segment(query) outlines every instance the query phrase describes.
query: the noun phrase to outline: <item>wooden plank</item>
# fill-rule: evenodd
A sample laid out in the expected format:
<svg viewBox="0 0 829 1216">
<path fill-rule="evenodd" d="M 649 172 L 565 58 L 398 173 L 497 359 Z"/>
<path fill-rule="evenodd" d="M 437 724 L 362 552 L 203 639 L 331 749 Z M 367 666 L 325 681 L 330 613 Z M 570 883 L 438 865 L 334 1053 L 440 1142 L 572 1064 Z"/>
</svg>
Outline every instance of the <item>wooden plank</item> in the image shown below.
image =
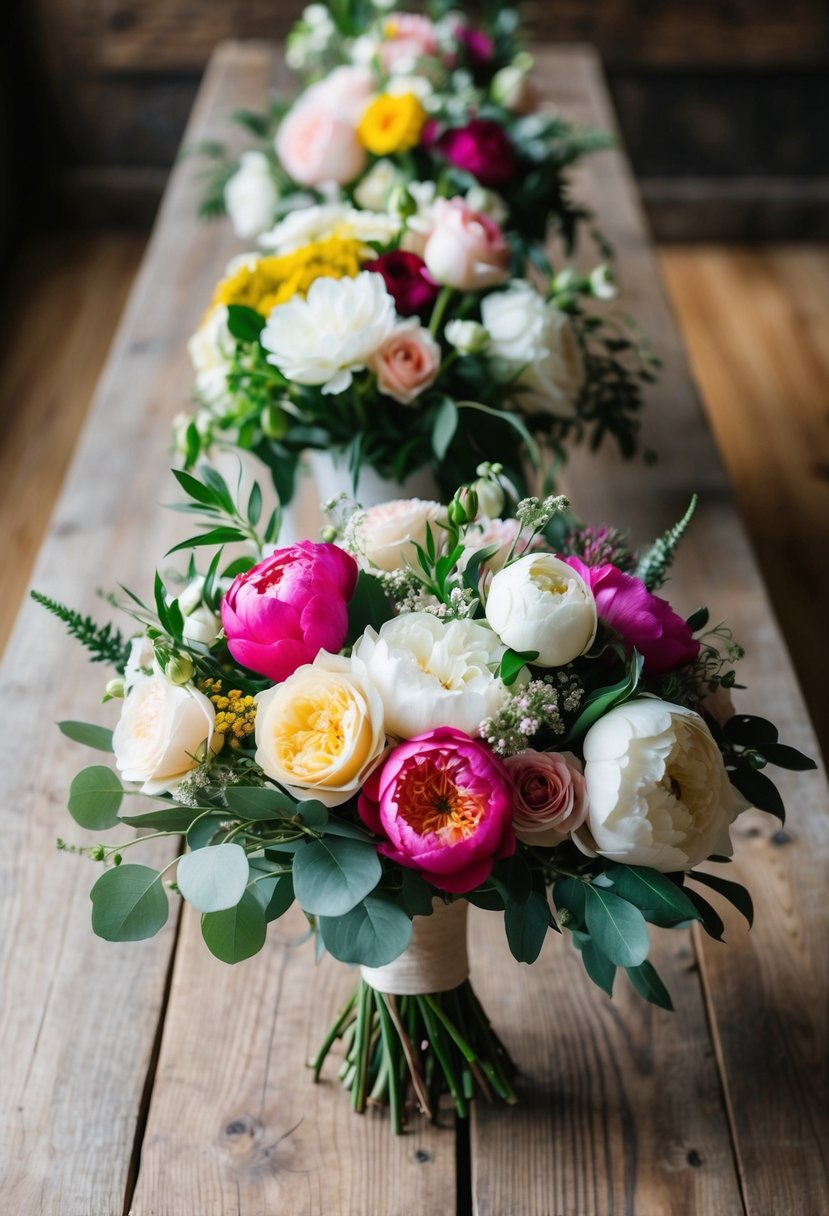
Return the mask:
<svg viewBox="0 0 829 1216">
<path fill-rule="evenodd" d="M 621 1002 L 603 1010 L 594 996 L 577 1021 L 570 1006 L 581 1001 L 579 978 L 570 979 L 559 958 L 549 975 L 542 968 L 537 1008 L 566 1021 L 563 1082 L 556 1075 L 557 1034 L 527 1014 L 524 996 L 504 1011 L 503 1032 L 530 1072 L 543 1078 L 534 1098 L 537 1112 L 552 1106 L 555 1118 L 500 1121 L 479 1109 L 472 1134 L 478 1212 L 688 1212 L 742 1210 L 724 1149 L 723 1111 L 713 1099 L 711 1062 L 706 1053 L 699 996 L 686 988 L 662 945 L 659 958 L 681 1003 L 674 1027 L 661 1030 L 661 1017 Z M 791 825 L 782 836 L 770 817 L 754 813 L 739 826 L 733 876 L 752 889 L 758 921 L 750 936 L 728 915 L 728 948 L 701 938 L 695 941 L 740 1176 L 743 1203 L 750 1216 L 782 1212 L 805 1216 L 826 1206 L 829 1104 L 827 1100 L 829 935 L 825 899 L 829 829 L 825 780 L 814 774 L 784 777 L 779 783 L 790 808 Z M 576 508 L 591 519 L 628 520 L 634 540 L 641 543 L 676 519 L 694 489 L 702 490 L 700 511 L 670 583 L 671 600 L 691 611 L 704 596 L 717 620 L 726 614 L 749 651 L 743 708 L 773 716 L 786 740 L 816 756 L 815 738 L 729 494 L 726 479 L 700 409 L 624 160 L 616 154 L 591 159 L 579 182 L 617 247 L 625 298 L 666 361 L 662 380 L 651 396 L 647 430 L 661 457 L 657 469 L 639 474 L 608 456 L 575 455 L 567 475 Z M 612 119 L 595 60 L 550 52 L 543 56 L 551 95 L 567 111 L 607 126 Z M 519 991 L 515 968 L 491 953 L 485 975 L 487 999 Z M 704 1131 L 715 1120 L 714 1157 L 687 1130 Z M 638 1055 L 643 1024 L 653 1026 L 653 1041 Z M 519 1181 L 503 1172 L 504 1161 L 520 1161 Z M 716 1193 L 719 1186 L 732 1189 L 728 1201 Z M 700 1086 L 710 1103 L 703 1116 Z M 558 1207 L 549 1201 L 551 1183 Z"/>
</svg>

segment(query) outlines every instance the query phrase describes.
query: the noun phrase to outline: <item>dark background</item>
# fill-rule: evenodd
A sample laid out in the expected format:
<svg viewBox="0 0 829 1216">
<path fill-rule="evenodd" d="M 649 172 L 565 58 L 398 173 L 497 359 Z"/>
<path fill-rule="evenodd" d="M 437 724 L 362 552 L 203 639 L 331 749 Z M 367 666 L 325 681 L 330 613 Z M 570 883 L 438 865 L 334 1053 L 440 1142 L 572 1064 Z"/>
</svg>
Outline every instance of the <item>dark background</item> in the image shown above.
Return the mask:
<svg viewBox="0 0 829 1216">
<path fill-rule="evenodd" d="M 823 0 L 537 0 L 524 8 L 531 35 L 549 40 L 592 42 L 603 56 L 624 136 L 657 238 L 665 240 L 825 239 L 829 234 L 829 3 Z M 228 37 L 282 38 L 303 5 L 294 0 L 5 0 L 0 58 L 0 251 L 7 255 L 25 223 L 147 224 L 151 219 L 179 143 L 204 65 L 215 42 Z"/>
</svg>

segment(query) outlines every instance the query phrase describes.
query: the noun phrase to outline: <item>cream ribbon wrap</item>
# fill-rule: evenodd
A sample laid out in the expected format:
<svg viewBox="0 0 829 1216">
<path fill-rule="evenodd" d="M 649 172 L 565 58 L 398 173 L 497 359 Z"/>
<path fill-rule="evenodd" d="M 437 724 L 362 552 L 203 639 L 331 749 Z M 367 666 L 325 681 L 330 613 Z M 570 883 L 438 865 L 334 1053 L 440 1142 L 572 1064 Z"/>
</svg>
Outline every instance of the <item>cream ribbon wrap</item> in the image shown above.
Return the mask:
<svg viewBox="0 0 829 1216">
<path fill-rule="evenodd" d="M 448 991 L 457 987 L 468 978 L 469 972 L 466 937 L 468 901 L 461 900 L 448 904 L 435 900 L 433 914 L 427 917 L 415 916 L 412 923 L 413 931 L 410 945 L 400 956 L 385 966 L 374 968 L 364 966 L 360 968 L 362 979 L 375 990 L 394 995 L 419 995 Z"/>
</svg>

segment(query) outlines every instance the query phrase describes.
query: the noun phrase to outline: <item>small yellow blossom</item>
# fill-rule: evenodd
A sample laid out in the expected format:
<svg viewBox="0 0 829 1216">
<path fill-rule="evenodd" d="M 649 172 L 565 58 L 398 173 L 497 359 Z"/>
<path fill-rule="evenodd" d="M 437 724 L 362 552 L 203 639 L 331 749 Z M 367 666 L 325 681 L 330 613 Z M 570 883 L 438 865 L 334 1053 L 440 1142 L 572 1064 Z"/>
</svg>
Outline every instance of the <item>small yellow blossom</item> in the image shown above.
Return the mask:
<svg viewBox="0 0 829 1216">
<path fill-rule="evenodd" d="M 248 307 L 267 317 L 273 308 L 290 300 L 296 295 L 304 296 L 314 281 L 321 277 L 341 278 L 354 277 L 361 271 L 362 262 L 375 255 L 359 241 L 346 237 L 334 236 L 280 256 L 264 256 L 249 264 L 242 266 L 233 274 L 219 282 L 214 293 L 213 306 L 240 305 Z"/>
<path fill-rule="evenodd" d="M 410 149 L 417 144 L 427 117 L 426 113 L 418 97 L 411 92 L 398 95 L 382 94 L 369 103 L 358 125 L 358 138 L 365 148 L 374 155 L 385 156 Z"/>
<path fill-rule="evenodd" d="M 221 680 L 206 678 L 201 683 L 202 688 L 217 710 L 214 726 L 214 734 L 222 738 L 215 740 L 220 746 L 228 736 L 232 748 L 238 747 L 241 741 L 254 733 L 255 726 L 256 706 L 254 697 L 237 689 L 231 689 L 223 693 Z"/>
</svg>

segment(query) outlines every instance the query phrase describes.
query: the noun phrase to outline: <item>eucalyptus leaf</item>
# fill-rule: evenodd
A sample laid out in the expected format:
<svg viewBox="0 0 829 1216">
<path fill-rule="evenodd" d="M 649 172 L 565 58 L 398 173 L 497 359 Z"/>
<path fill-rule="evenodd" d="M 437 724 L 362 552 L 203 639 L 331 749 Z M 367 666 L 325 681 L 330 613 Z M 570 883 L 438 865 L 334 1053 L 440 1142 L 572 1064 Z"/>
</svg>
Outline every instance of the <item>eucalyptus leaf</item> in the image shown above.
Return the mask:
<svg viewBox="0 0 829 1216">
<path fill-rule="evenodd" d="M 646 959 L 649 948 L 649 939 L 646 921 L 641 911 L 632 904 L 610 891 L 587 884 L 586 889 L 585 919 L 588 931 L 599 949 L 617 966 L 636 967 Z"/>
<path fill-rule="evenodd" d="M 168 900 L 159 872 L 142 865 L 124 864 L 105 871 L 91 889 L 93 931 L 101 938 L 114 942 L 135 941 L 149 938 L 157 934 L 167 921 L 169 909 Z"/>
<path fill-rule="evenodd" d="M 607 868 L 607 876 L 612 880 L 615 893 L 640 909 L 649 921 L 659 926 L 670 927 L 688 921 L 701 919 L 699 913 L 683 890 L 668 877 L 650 868 L 617 864 Z"/>
<path fill-rule="evenodd" d="M 244 849 L 233 842 L 203 848 L 186 854 L 178 861 L 177 882 L 181 895 L 201 913 L 211 913 L 225 910 L 236 906 L 243 896 L 249 877 L 249 863 Z"/>
<path fill-rule="evenodd" d="M 221 961 L 231 964 L 242 961 L 258 953 L 265 943 L 267 931 L 265 911 L 252 892 L 246 891 L 239 902 L 232 908 L 204 914 L 201 920 L 202 936 L 210 952 Z"/>
<path fill-rule="evenodd" d="M 122 801 L 124 792 L 119 778 L 112 770 L 104 766 L 91 766 L 80 771 L 71 782 L 68 806 L 71 815 L 80 826 L 92 831 L 102 831 L 115 826 L 120 822 L 118 814 Z"/>
<path fill-rule="evenodd" d="M 380 880 L 382 872 L 380 862 L 373 845 L 359 841 L 335 837 L 327 837 L 306 842 L 295 852 L 293 870 L 296 898 L 306 913 L 330 918 L 344 916 L 371 892 Z"/>
<path fill-rule="evenodd" d="M 225 797 L 228 807 L 240 818 L 247 820 L 268 820 L 292 817 L 297 811 L 297 803 L 288 795 L 272 787 L 242 786 L 227 786 Z"/>
<path fill-rule="evenodd" d="M 62 733 L 71 740 L 100 751 L 111 753 L 113 749 L 112 742 L 113 734 L 112 730 L 93 724 L 70 720 L 63 720 L 57 724 Z"/>
<path fill-rule="evenodd" d="M 121 815 L 120 821 L 130 826 L 141 829 L 151 829 L 155 831 L 168 831 L 176 833 L 185 833 L 196 818 L 204 813 L 202 808 L 185 807 L 174 803 L 164 807 L 138 815 Z"/>
<path fill-rule="evenodd" d="M 297 810 L 299 816 L 307 827 L 315 831 L 320 831 L 325 828 L 329 818 L 328 809 L 324 804 L 314 799 L 309 799 L 298 803 Z"/>
<path fill-rule="evenodd" d="M 647 960 L 637 966 L 626 968 L 627 974 L 637 992 L 650 1003 L 669 1011 L 673 1011 L 674 1007 L 667 989 L 653 966 Z"/>
<path fill-rule="evenodd" d="M 575 925 L 564 925 L 568 928 L 577 927 L 584 924 L 586 903 L 586 883 L 574 878 L 567 878 L 556 881 L 553 891 L 554 902 L 560 913 L 565 911 L 574 919 Z"/>
<path fill-rule="evenodd" d="M 412 931 L 411 920 L 398 905 L 376 897 L 368 897 L 343 915 L 319 917 L 320 934 L 326 948 L 332 956 L 345 963 L 377 967 L 386 965 L 401 954 L 410 944 Z"/>
<path fill-rule="evenodd" d="M 517 961 L 532 964 L 537 959 L 545 940 L 550 921 L 550 910 L 545 897 L 540 892 L 533 890 L 522 903 L 510 902 L 506 907 L 504 915 L 506 933 L 511 952 Z"/>
<path fill-rule="evenodd" d="M 598 947 L 591 937 L 587 937 L 581 948 L 581 956 L 586 971 L 591 980 L 610 997 L 612 996 L 617 967 Z"/>
<path fill-rule="evenodd" d="M 400 896 L 401 902 L 406 912 L 411 915 L 430 916 L 433 912 L 434 891 L 430 886 L 416 871 L 405 868 L 402 872 L 402 887 Z"/>
<path fill-rule="evenodd" d="M 438 461 L 442 462 L 458 428 L 458 409 L 454 401 L 447 396 L 442 402 L 436 414 L 432 432 L 432 449 Z"/>
</svg>

